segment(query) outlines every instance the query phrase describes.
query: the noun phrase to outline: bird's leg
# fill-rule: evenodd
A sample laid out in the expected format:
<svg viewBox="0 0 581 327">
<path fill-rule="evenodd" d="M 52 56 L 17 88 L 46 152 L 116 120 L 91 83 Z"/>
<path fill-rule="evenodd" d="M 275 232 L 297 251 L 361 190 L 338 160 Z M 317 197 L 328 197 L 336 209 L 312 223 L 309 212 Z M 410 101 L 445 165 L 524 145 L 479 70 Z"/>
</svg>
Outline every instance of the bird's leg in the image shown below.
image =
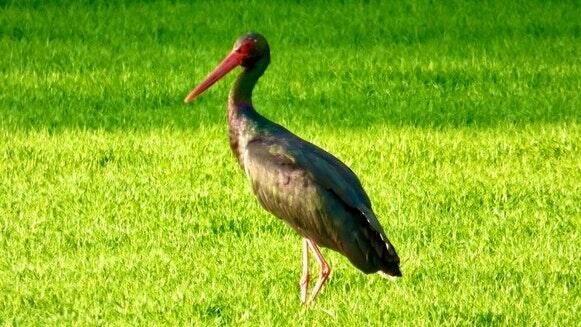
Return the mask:
<svg viewBox="0 0 581 327">
<path fill-rule="evenodd" d="M 320 250 L 316 243 L 311 240 L 308 240 L 308 244 L 315 255 L 316 259 L 319 264 L 321 268 L 319 278 L 313 289 L 311 296 L 309 300 L 309 303 L 313 302 L 316 297 L 320 291 L 323 285 L 327 280 L 331 271 L 329 266 L 322 255 Z"/>
<path fill-rule="evenodd" d="M 302 303 L 306 304 L 307 300 L 307 296 L 308 286 L 310 276 L 309 274 L 308 259 L 309 245 L 308 241 L 305 237 L 303 240 L 303 269 L 302 276 L 299 283 L 300 285 L 300 298 Z"/>
</svg>

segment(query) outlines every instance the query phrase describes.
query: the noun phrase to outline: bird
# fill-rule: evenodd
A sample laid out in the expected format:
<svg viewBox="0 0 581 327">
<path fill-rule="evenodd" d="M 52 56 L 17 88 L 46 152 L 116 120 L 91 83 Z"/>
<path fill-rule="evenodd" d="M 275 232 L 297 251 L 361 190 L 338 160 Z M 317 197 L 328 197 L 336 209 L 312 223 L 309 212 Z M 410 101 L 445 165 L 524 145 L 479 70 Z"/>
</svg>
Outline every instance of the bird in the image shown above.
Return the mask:
<svg viewBox="0 0 581 327">
<path fill-rule="evenodd" d="M 232 50 L 210 74 L 185 97 L 185 103 L 191 102 L 229 72 L 240 65 L 241 70 L 230 91 L 228 99 L 228 134 L 230 147 L 240 167 L 244 172 L 260 205 L 267 211 L 282 220 L 302 237 L 302 274 L 299 281 L 300 301 L 304 304 L 312 303 L 329 277 L 331 270 L 319 247 L 331 249 L 343 255 L 357 268 L 366 274 L 379 273 L 390 278 L 401 277 L 400 258 L 373 211 L 370 200 L 357 176 L 347 165 L 325 150 L 297 136 L 282 126 L 268 119 L 257 112 L 252 103 L 253 88 L 270 64 L 270 48 L 265 37 L 257 32 L 248 32 L 237 39 Z M 320 267 L 318 279 L 309 296 L 308 291 L 310 278 L 309 267 L 309 249 Z"/>
</svg>

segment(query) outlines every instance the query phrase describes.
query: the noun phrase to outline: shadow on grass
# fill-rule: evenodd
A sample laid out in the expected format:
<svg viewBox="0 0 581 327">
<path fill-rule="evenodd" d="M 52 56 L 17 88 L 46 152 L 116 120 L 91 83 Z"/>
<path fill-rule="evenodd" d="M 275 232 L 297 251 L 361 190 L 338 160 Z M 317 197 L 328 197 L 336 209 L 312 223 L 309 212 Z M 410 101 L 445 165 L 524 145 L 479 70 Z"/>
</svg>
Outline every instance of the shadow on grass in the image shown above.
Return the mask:
<svg viewBox="0 0 581 327">
<path fill-rule="evenodd" d="M 139 130 L 165 128 L 194 129 L 211 124 L 225 124 L 225 87 L 187 107 L 181 101 L 188 90 L 176 92 L 175 85 L 189 85 L 194 81 L 182 71 L 197 66 L 196 76 L 204 76 L 242 30 L 252 27 L 269 36 L 273 51 L 273 67 L 269 68 L 269 84 L 264 83 L 255 100 L 258 110 L 269 118 L 294 130 L 305 125 L 328 128 L 365 128 L 372 125 L 434 127 L 492 127 L 506 124 L 563 123 L 579 121 L 579 89 L 576 53 L 580 28 L 575 15 L 577 6 L 565 3 L 517 3 L 508 5 L 500 1 L 481 4 L 381 2 L 333 4 L 322 2 L 306 6 L 302 4 L 262 2 L 120 1 L 54 1 L 48 6 L 42 0 L 20 1 L 0 0 L 0 15 L 6 22 L 0 25 L 0 46 L 9 60 L 0 61 L 0 71 L 5 74 L 0 95 L 0 128 L 5 130 L 72 129 Z M 222 19 L 207 20 L 210 12 L 225 13 Z"/>
<path fill-rule="evenodd" d="M 429 99 L 389 100 L 381 99 L 376 102 L 372 99 L 351 103 L 337 103 L 337 101 L 316 99 L 301 101 L 291 101 L 287 104 L 282 100 L 267 102 L 257 100 L 257 110 L 270 119 L 295 130 L 305 126 L 317 128 L 365 128 L 376 125 L 395 126 L 412 126 L 426 128 L 451 128 L 471 127 L 486 128 L 507 125 L 525 125 L 541 123 L 555 124 L 579 122 L 580 112 L 573 107 L 574 101 L 564 98 L 554 98 L 549 100 L 512 97 L 506 98 L 501 97 L 478 102 L 469 102 L 458 99 Z M 169 95 L 152 100 L 131 99 L 111 100 L 105 104 L 97 99 L 78 99 L 71 101 L 59 99 L 21 103 L 17 100 L 5 101 L 0 108 L 0 130 L 46 130 L 56 132 L 68 129 L 109 130 L 151 130 L 163 128 L 185 130 L 196 129 L 213 124 L 226 125 L 226 100 L 224 96 L 202 98 L 189 105 L 185 105 L 179 95 L 173 96 Z"/>
</svg>

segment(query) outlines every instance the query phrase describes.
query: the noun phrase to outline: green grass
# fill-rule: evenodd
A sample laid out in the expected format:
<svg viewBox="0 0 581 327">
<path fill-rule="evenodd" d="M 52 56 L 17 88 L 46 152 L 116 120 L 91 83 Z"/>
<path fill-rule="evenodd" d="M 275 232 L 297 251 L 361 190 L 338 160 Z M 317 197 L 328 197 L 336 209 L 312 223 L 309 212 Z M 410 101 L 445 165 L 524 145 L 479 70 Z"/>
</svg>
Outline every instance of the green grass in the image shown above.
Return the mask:
<svg viewBox="0 0 581 327">
<path fill-rule="evenodd" d="M 182 325 L 508 325 L 575 325 L 581 318 L 579 234 L 581 230 L 581 8 L 577 2 L 438 2 L 305 4 L 290 2 L 213 3 L 88 1 L 84 2 L 0 1 L 0 325 Z M 255 93 L 255 105 L 263 114 L 337 155 L 359 175 L 385 228 L 401 255 L 404 278 L 394 282 L 359 272 L 337 253 L 324 251 L 334 272 L 315 305 L 307 309 L 299 305 L 298 290 L 301 261 L 301 239 L 281 222 L 261 209 L 227 147 L 225 117 L 226 94 L 233 77 L 227 78 L 190 106 L 183 106 L 183 97 L 223 58 L 238 35 L 249 30 L 261 31 L 271 43 L 273 61 Z"/>
</svg>

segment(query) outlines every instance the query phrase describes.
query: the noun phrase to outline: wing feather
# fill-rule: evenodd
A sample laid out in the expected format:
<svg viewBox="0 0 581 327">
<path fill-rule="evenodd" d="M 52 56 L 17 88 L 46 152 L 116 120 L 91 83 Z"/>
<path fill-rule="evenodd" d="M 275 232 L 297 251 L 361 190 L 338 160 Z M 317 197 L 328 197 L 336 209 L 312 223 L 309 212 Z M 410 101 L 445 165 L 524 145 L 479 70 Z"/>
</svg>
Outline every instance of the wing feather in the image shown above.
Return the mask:
<svg viewBox="0 0 581 327">
<path fill-rule="evenodd" d="M 288 169 L 289 165 L 303 170 L 309 173 L 312 180 L 335 194 L 346 205 L 360 212 L 374 231 L 378 233 L 383 241 L 390 245 L 388 238 L 372 210 L 370 201 L 358 178 L 351 169 L 334 156 L 322 149 L 289 133 L 285 138 L 261 138 L 251 141 L 246 148 L 251 157 L 258 157 L 269 166 L 274 166 L 280 169 Z M 388 246 L 388 250 L 393 248 L 393 246 Z"/>
</svg>

